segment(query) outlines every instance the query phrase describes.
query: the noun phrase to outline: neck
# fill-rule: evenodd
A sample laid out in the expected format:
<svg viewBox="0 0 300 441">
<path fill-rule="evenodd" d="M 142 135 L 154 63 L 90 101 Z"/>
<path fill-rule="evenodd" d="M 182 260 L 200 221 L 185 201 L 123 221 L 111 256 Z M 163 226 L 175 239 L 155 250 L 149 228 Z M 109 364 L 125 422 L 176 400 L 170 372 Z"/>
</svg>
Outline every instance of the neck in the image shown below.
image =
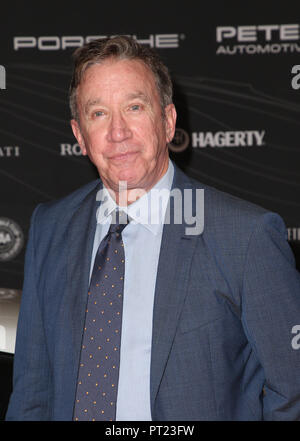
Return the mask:
<svg viewBox="0 0 300 441">
<path fill-rule="evenodd" d="M 120 206 L 127 206 L 139 199 L 151 190 L 160 180 L 164 176 L 168 169 L 169 161 L 168 157 L 167 160 L 163 165 L 162 169 L 155 182 L 150 186 L 143 188 L 127 188 L 127 181 L 119 181 L 119 185 L 116 191 L 108 187 L 107 188 L 109 192 L 111 197 L 115 200 L 116 204 Z"/>
<path fill-rule="evenodd" d="M 117 192 L 112 191 L 114 190 L 108 189 L 108 190 L 111 196 L 115 201 L 117 205 L 122 206 L 127 206 L 131 204 L 146 194 L 152 187 L 151 188 L 147 190 L 140 188 L 134 189 L 130 189 L 119 187 L 119 191 Z"/>
</svg>

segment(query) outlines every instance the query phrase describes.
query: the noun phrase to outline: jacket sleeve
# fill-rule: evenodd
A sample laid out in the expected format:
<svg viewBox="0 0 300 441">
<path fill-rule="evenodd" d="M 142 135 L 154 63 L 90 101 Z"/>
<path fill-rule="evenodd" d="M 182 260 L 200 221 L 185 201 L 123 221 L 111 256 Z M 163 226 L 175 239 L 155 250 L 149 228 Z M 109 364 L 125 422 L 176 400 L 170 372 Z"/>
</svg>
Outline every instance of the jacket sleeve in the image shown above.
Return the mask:
<svg viewBox="0 0 300 441">
<path fill-rule="evenodd" d="M 20 310 L 18 322 L 14 363 L 13 386 L 13 391 L 11 395 L 6 416 L 6 420 L 47 420 L 51 419 L 48 403 L 52 401 L 50 400 L 51 388 L 51 380 L 50 369 L 46 345 L 44 335 L 42 317 L 40 308 L 39 297 L 36 288 L 36 276 L 35 235 L 35 229 L 38 222 L 38 206 L 32 215 L 31 224 L 25 259 L 24 281 L 22 293 Z"/>
<path fill-rule="evenodd" d="M 263 397 L 263 420 L 300 420 L 300 345 L 295 344 L 297 337 L 294 332 L 300 331 L 300 275 L 296 269 L 294 257 L 286 239 L 286 229 L 283 221 L 277 214 L 267 213 L 258 222 L 249 242 L 244 271 L 242 298 L 242 320 L 245 331 L 252 346 L 263 368 L 265 376 L 265 381 Z"/>
</svg>

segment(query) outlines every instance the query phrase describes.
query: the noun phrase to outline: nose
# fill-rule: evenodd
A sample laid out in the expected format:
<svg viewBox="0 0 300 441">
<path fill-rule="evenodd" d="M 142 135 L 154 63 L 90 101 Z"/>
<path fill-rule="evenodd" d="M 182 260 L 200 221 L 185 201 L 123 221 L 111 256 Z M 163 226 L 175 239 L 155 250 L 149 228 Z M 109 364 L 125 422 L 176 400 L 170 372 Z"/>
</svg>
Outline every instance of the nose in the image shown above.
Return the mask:
<svg viewBox="0 0 300 441">
<path fill-rule="evenodd" d="M 109 142 L 113 142 L 115 143 L 122 142 L 131 137 L 131 131 L 126 121 L 121 113 L 116 113 L 112 115 L 110 123 L 108 130 L 107 137 Z"/>
</svg>

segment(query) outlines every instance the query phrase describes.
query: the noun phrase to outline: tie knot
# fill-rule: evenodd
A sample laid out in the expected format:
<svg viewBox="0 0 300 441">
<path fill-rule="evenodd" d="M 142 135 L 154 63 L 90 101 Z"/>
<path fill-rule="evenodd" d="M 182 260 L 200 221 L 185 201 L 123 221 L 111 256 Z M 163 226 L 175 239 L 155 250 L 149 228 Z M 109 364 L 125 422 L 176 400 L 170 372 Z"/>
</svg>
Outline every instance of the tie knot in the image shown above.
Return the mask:
<svg viewBox="0 0 300 441">
<path fill-rule="evenodd" d="M 120 235 L 129 222 L 128 216 L 127 215 L 124 211 L 116 210 L 112 213 L 112 219 L 109 231 L 109 234 L 117 233 Z"/>
</svg>

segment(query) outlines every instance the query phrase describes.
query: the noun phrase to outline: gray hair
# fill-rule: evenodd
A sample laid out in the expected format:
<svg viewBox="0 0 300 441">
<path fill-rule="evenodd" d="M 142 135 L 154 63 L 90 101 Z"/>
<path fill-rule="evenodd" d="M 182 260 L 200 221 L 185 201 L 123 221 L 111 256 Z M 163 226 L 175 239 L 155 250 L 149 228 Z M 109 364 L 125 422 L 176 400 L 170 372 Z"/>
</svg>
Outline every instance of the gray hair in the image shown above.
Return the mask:
<svg viewBox="0 0 300 441">
<path fill-rule="evenodd" d="M 124 59 L 132 60 L 134 59 L 142 61 L 152 72 L 154 76 L 160 98 L 162 112 L 163 118 L 165 115 L 165 107 L 172 103 L 173 89 L 172 83 L 169 72 L 167 68 L 153 49 L 141 45 L 133 38 L 126 36 L 116 36 L 103 39 L 96 39 L 75 50 L 73 55 L 74 67 L 69 92 L 69 103 L 72 117 L 79 122 L 79 117 L 77 103 L 77 89 L 82 80 L 84 74 L 88 68 L 95 64 L 99 64 L 109 58 Z"/>
</svg>

